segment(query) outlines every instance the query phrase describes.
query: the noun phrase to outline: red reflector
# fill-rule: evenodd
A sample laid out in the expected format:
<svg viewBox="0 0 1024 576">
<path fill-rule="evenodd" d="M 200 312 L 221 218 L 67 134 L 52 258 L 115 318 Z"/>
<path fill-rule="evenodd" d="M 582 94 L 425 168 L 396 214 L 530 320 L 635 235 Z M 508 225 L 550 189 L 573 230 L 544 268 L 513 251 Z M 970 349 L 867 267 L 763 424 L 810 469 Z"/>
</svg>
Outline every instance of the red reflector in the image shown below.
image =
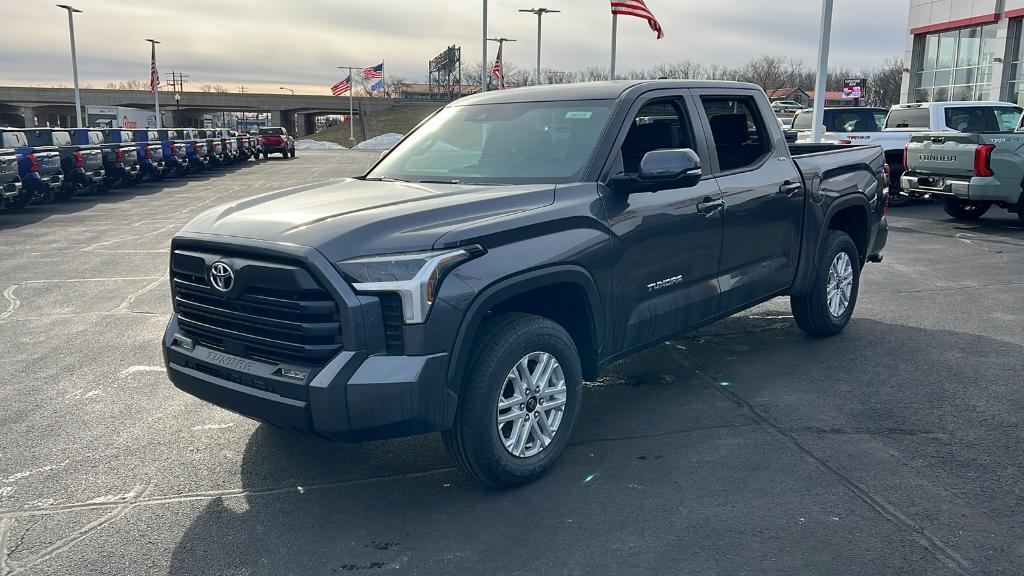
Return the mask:
<svg viewBox="0 0 1024 576">
<path fill-rule="evenodd" d="M 976 147 L 974 161 L 974 171 L 976 176 L 985 177 L 990 177 L 994 175 L 991 166 L 991 153 L 995 149 L 995 145 L 989 144 L 983 144 Z"/>
<path fill-rule="evenodd" d="M 73 156 L 75 159 L 75 164 L 77 168 L 83 168 L 85 163 L 83 154 L 79 151 L 74 151 Z"/>
<path fill-rule="evenodd" d="M 30 162 L 29 171 L 32 172 L 37 172 L 39 168 L 38 160 L 35 154 L 27 154 L 26 157 Z"/>
</svg>

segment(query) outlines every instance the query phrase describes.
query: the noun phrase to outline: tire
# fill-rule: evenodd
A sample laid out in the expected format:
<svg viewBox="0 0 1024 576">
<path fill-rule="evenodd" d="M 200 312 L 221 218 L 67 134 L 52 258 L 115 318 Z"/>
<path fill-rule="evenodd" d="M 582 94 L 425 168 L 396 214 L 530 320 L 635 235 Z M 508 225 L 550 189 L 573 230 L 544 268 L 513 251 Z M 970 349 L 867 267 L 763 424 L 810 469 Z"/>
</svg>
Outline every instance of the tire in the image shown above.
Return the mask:
<svg viewBox="0 0 1024 576">
<path fill-rule="evenodd" d="M 54 197 L 60 201 L 68 201 L 77 196 L 83 193 L 85 187 L 79 183 L 65 183 L 60 189 L 55 192 Z"/>
<path fill-rule="evenodd" d="M 295 158 L 296 156 L 296 151 L 294 147 L 290 150 L 289 154 L 291 158 Z"/>
<path fill-rule="evenodd" d="M 6 206 L 11 209 L 21 209 L 25 208 L 31 204 L 33 200 L 34 193 L 22 191 L 19 195 L 12 199 L 7 200 Z"/>
<path fill-rule="evenodd" d="M 262 155 L 264 160 L 267 160 L 269 156 L 270 155 L 266 152 L 262 152 L 264 153 Z"/>
<path fill-rule="evenodd" d="M 944 200 L 943 205 L 944 211 L 950 216 L 956 219 L 965 220 L 977 220 L 987 212 L 990 208 L 991 204 L 983 202 L 973 202 L 950 198 Z"/>
<path fill-rule="evenodd" d="M 481 329 L 477 347 L 467 369 L 453 426 L 442 433 L 442 440 L 450 456 L 463 471 L 494 487 L 503 488 L 526 484 L 543 476 L 555 462 L 570 437 L 581 405 L 582 381 L 579 355 L 572 339 L 562 327 L 547 318 L 511 312 L 489 320 Z M 556 361 L 548 385 L 525 395 L 517 391 L 512 373 L 523 364 L 528 372 L 542 373 L 540 361 L 546 363 L 552 358 Z M 548 430 L 554 425 L 549 442 L 545 445 L 536 432 L 542 428 L 537 414 L 542 414 Z M 526 440 L 515 446 L 518 427 L 526 427 Z M 502 410 L 509 420 L 499 426 L 498 418 Z M 501 398 L 514 404 L 506 408 L 498 408 Z M 506 448 L 506 435 L 512 442 L 513 448 Z M 559 367 L 564 388 L 558 382 Z M 551 404 L 560 402 L 559 407 L 551 408 Z M 521 455 L 515 455 L 509 450 L 518 450 Z M 515 406 L 516 399 L 526 400 Z"/>
<path fill-rule="evenodd" d="M 51 188 L 47 187 L 43 192 L 36 193 L 33 203 L 38 205 L 47 204 L 53 201 L 55 195 L 55 191 Z"/>
<path fill-rule="evenodd" d="M 898 193 L 890 195 L 889 204 L 890 207 L 902 207 L 907 205 L 911 203 L 913 199 L 909 196 L 905 195 L 901 193 Z"/>
<path fill-rule="evenodd" d="M 797 326 L 808 335 L 815 337 L 826 337 L 838 334 L 845 328 L 853 313 L 858 296 L 861 262 L 856 245 L 846 232 L 832 230 L 826 237 L 818 259 L 812 287 L 803 296 L 791 296 L 791 307 Z M 841 294 L 837 295 L 838 301 L 829 298 L 829 285 L 834 284 L 833 267 L 843 272 L 843 254 L 848 264 L 849 276 L 848 290 L 840 290 Z M 839 305 L 834 310 L 831 306 L 837 301 Z M 841 278 L 847 277 L 847 273 L 840 273 Z M 846 303 L 844 308 L 841 304 L 845 297 Z"/>
</svg>

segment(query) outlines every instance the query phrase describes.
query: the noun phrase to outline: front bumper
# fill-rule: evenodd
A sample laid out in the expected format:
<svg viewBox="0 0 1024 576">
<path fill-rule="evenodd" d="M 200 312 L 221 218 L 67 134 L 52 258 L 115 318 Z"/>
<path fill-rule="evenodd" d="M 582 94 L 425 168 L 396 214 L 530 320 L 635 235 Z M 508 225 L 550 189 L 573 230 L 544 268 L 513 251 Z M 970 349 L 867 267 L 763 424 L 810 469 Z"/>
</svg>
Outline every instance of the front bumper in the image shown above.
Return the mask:
<svg viewBox="0 0 1024 576">
<path fill-rule="evenodd" d="M 286 245 L 237 238 L 225 245 L 222 238 L 180 232 L 172 246 L 172 255 L 181 243 L 183 250 L 215 255 L 244 254 L 245 260 L 298 262 L 334 297 L 340 308 L 344 346 L 321 367 L 231 356 L 214 349 L 183 331 L 176 313 L 171 316 L 161 343 L 169 380 L 181 390 L 236 413 L 283 428 L 332 439 L 360 441 L 406 436 L 439 431 L 451 426 L 459 398 L 448 381 L 449 351 L 454 335 L 449 326 L 461 313 L 440 300 L 423 330 L 420 337 L 408 336 L 405 354 L 386 355 L 384 326 L 379 298 L 354 294 L 330 262 L 318 251 L 302 246 Z"/>
</svg>

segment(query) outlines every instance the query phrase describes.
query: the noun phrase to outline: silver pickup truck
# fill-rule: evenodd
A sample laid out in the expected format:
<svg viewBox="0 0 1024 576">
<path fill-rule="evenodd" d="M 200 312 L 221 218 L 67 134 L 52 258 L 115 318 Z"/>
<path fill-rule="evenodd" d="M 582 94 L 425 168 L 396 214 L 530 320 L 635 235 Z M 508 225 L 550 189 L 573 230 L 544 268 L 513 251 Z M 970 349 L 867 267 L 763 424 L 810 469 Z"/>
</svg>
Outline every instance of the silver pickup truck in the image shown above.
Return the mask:
<svg viewBox="0 0 1024 576">
<path fill-rule="evenodd" d="M 1013 131 L 1006 131 L 996 122 L 991 122 L 989 129 L 959 133 L 926 133 L 913 136 L 905 151 L 905 164 L 907 168 L 901 179 L 902 189 L 920 194 L 928 194 L 943 200 L 945 211 L 955 219 L 974 220 L 981 217 L 994 205 L 1016 214 L 1024 224 L 1024 128 L 1019 126 Z"/>
</svg>

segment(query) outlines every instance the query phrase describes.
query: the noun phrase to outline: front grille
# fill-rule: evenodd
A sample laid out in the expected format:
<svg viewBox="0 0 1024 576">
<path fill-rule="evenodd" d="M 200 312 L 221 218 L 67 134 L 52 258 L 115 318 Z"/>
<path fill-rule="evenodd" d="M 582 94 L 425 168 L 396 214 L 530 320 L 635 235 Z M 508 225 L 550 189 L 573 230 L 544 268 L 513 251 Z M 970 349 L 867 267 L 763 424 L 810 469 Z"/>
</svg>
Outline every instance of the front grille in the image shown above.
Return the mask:
<svg viewBox="0 0 1024 576">
<path fill-rule="evenodd" d="M 171 272 L 174 309 L 178 317 L 180 331 L 201 345 L 234 355 L 265 362 L 323 366 L 340 351 L 342 344 L 341 318 L 338 303 L 300 263 L 283 260 L 258 259 L 234 253 L 217 253 L 179 248 L 172 253 Z M 214 289 L 208 277 L 209 266 L 217 261 L 227 263 L 234 272 L 234 285 L 227 294 Z"/>
<path fill-rule="evenodd" d="M 392 293 L 379 294 L 384 323 L 385 339 L 385 353 L 399 355 L 405 353 L 404 334 L 404 320 L 402 304 L 400 295 Z"/>
</svg>

